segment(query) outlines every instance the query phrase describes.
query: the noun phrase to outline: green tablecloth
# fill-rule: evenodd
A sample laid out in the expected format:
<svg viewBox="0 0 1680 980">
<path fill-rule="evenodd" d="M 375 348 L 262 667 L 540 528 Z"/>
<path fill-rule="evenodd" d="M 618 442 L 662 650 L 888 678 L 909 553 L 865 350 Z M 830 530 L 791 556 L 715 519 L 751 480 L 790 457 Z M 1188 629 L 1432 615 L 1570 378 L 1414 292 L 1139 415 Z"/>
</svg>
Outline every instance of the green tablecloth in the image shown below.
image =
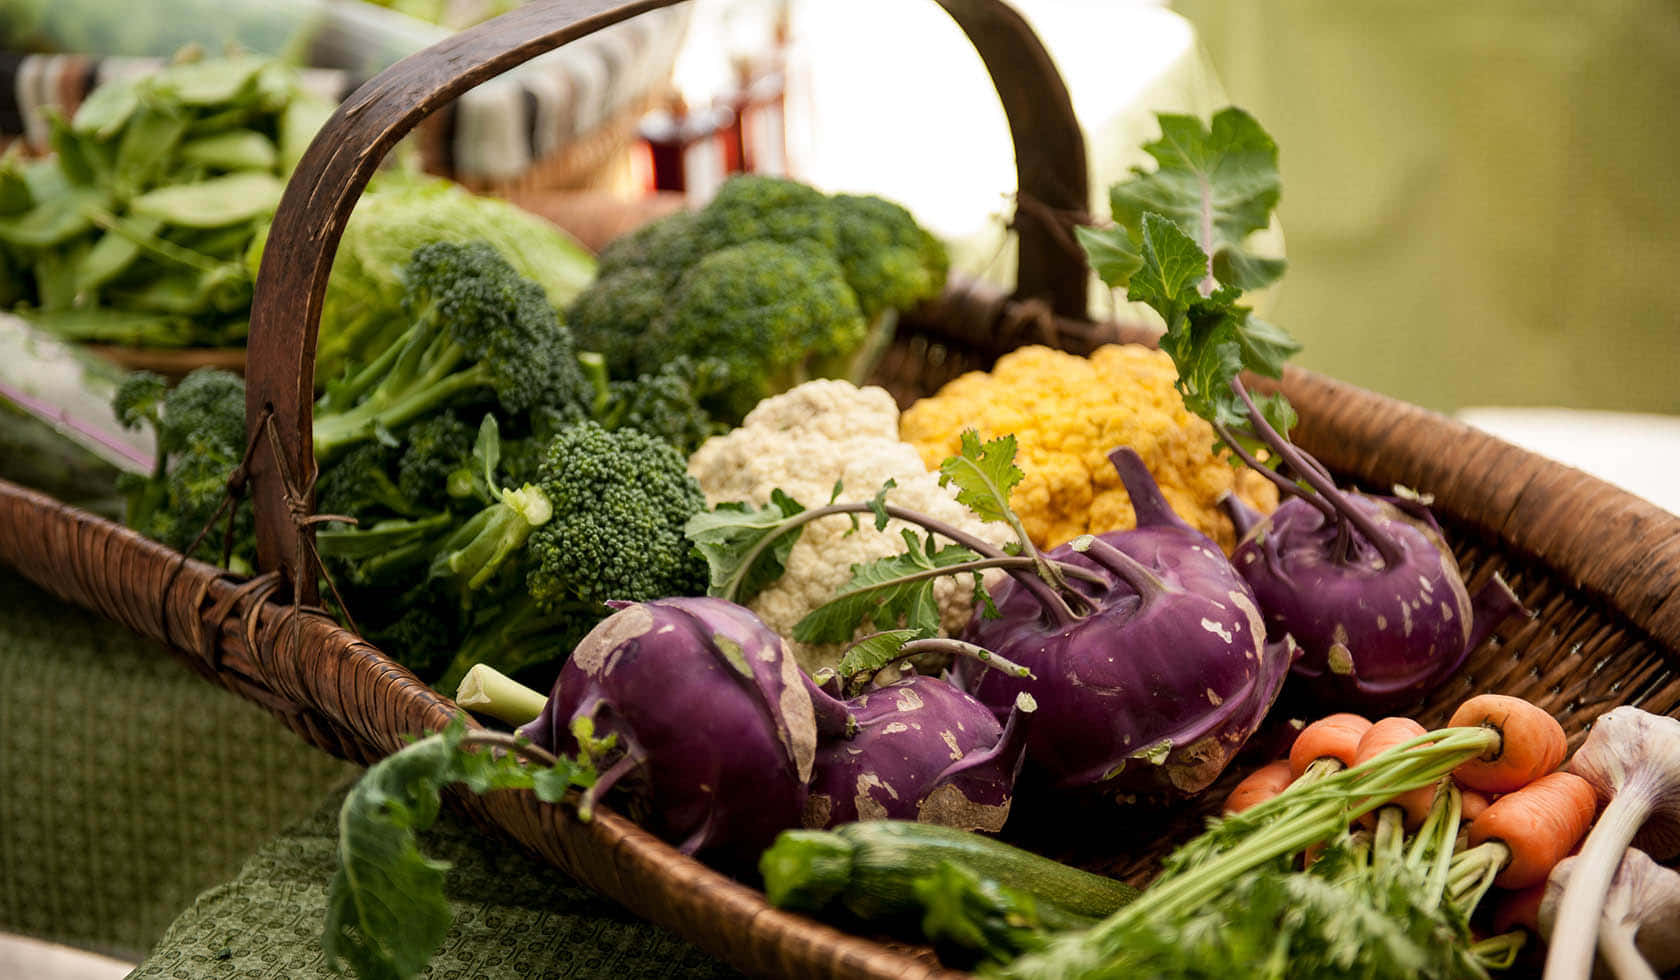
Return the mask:
<svg viewBox="0 0 1680 980">
<path fill-rule="evenodd" d="M 5 569 L 0 569 L 0 929 L 143 961 L 134 975 L 141 978 L 263 978 L 269 980 L 327 977 L 318 945 L 334 854 L 336 806 L 357 770 L 304 744 L 264 711 L 204 681 L 162 649 L 88 612 L 59 603 Z M 568 880 L 498 837 L 484 835 L 446 814 L 422 843 L 429 853 L 456 863 L 448 883 L 457 921 L 428 976 L 524 980 L 558 977 L 721 977 L 735 974 L 681 941 Z"/>
</svg>

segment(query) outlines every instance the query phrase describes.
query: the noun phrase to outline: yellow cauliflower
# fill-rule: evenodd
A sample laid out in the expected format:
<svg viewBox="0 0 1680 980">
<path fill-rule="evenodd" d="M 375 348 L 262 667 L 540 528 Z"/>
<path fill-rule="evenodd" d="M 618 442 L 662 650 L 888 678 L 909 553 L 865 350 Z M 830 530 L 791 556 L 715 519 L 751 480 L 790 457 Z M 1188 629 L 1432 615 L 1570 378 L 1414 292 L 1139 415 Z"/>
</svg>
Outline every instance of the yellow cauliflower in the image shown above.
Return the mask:
<svg viewBox="0 0 1680 980">
<path fill-rule="evenodd" d="M 1167 354 L 1134 345 L 1108 345 L 1086 358 L 1041 346 L 1023 347 L 999 359 L 991 372 L 971 372 L 948 383 L 939 392 L 912 405 L 900 418 L 900 437 L 916 446 L 930 468 L 959 450 L 960 432 L 973 427 L 984 440 L 1014 433 L 1018 442 L 1017 462 L 1026 475 L 1010 499 L 1034 543 L 1048 549 L 1084 534 L 1131 528 L 1136 523 L 1128 496 L 1105 454 L 1124 444 L 1137 450 L 1175 511 L 1229 552 L 1236 542 L 1233 528 L 1216 503 L 1227 489 L 1264 513 L 1277 504 L 1276 487 L 1257 474 L 1215 456 L 1212 427 L 1186 410 L 1173 384 L 1177 374 Z"/>
</svg>

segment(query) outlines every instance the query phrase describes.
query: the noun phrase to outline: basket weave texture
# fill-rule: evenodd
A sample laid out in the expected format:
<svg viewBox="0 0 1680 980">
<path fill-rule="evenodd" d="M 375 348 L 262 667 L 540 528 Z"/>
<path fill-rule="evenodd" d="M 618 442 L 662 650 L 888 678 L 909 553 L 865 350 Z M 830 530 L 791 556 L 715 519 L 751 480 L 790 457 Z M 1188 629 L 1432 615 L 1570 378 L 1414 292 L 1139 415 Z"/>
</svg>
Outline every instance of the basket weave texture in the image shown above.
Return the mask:
<svg viewBox="0 0 1680 980">
<path fill-rule="evenodd" d="M 674 2 L 645 0 L 618 7 L 588 0 L 531 4 L 389 69 L 346 102 L 301 164 L 281 206 L 259 280 L 252 327 L 248 414 L 255 451 L 249 470 L 265 573 L 246 582 L 39 494 L 0 481 L 0 559 L 59 596 L 168 645 L 209 679 L 263 705 L 310 743 L 355 762 L 371 762 L 454 716 L 455 706 L 315 607 L 308 516 L 314 462 L 308 439 L 315 324 L 338 233 L 383 151 L 440 103 L 502 69 L 627 16 Z M 1297 441 L 1344 479 L 1377 489 L 1399 483 L 1429 494 L 1472 587 L 1497 571 L 1535 615 L 1504 627 L 1414 713 L 1425 724 L 1437 723 L 1469 691 L 1496 691 L 1527 697 L 1555 714 L 1577 745 L 1591 719 L 1616 704 L 1673 714 L 1680 700 L 1680 519 L 1608 485 L 1429 412 L 1304 371 L 1289 370 L 1281 385 L 1302 415 Z M 460 799 L 468 812 L 594 888 L 751 974 L 774 977 L 885 978 L 952 976 L 925 950 L 853 935 L 768 906 L 759 892 L 691 859 L 607 809 L 586 825 L 522 792 Z M 1148 340 L 1136 331 L 1084 319 L 1084 264 L 1062 233 L 1030 224 L 1022 213 L 1020 287 L 1014 297 L 965 286 L 906 318 L 876 378 L 903 402 L 1025 343 L 1044 343 L 1083 354 L 1105 342 Z M 1084 157 L 1064 87 L 1023 21 L 997 0 L 941 0 L 991 66 L 1017 142 L 1020 186 L 1050 213 L 1085 207 Z M 1062 832 L 1024 841 L 1087 867 L 1142 881 L 1171 847 L 1199 829 L 1208 803 L 1165 811 L 1105 814 L 1108 830 L 1099 836 Z"/>
</svg>

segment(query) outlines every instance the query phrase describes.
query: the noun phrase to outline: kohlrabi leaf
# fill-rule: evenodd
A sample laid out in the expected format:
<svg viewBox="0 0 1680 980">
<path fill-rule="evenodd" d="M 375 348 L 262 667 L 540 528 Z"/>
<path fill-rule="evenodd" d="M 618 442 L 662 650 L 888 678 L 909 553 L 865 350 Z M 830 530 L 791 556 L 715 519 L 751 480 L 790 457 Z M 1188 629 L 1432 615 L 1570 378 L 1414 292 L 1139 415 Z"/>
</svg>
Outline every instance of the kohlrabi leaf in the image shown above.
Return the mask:
<svg viewBox="0 0 1680 980">
<path fill-rule="evenodd" d="M 1143 266 L 1132 279 L 1128 297 L 1154 307 L 1166 322 L 1167 328 L 1159 347 L 1171 357 L 1178 372 L 1177 385 L 1188 409 L 1218 426 L 1244 428 L 1248 415 L 1246 407 L 1231 388 L 1231 381 L 1244 370 L 1270 377 L 1280 376 L 1284 363 L 1300 346 L 1283 330 L 1253 316 L 1249 308 L 1238 302 L 1240 291 L 1233 285 L 1220 285 L 1204 293 L 1212 280 L 1193 281 L 1199 248 L 1174 222 L 1151 213 L 1142 217 Z M 1279 420 L 1293 414 L 1273 404 Z"/>
<path fill-rule="evenodd" d="M 940 486 L 954 485 L 957 489 L 956 499 L 984 521 L 1010 521 L 1013 517 L 1008 504 L 1009 495 L 1025 474 L 1014 464 L 1016 441 L 1012 434 L 982 443 L 977 432 L 965 429 L 961 434 L 961 449 L 958 455 L 947 458 L 940 466 Z"/>
<path fill-rule="evenodd" d="M 799 526 L 788 530 L 786 520 L 804 511 L 804 507 L 777 488 L 766 506 L 757 508 L 745 503 L 722 503 L 712 510 L 696 514 L 685 525 L 685 534 L 697 547 L 709 565 L 709 595 L 744 604 L 760 591 L 779 579 L 785 571 L 788 557 L 802 530 Z"/>
<path fill-rule="evenodd" d="M 1137 245 L 1124 227 L 1097 228 L 1075 225 L 1074 231 L 1092 269 L 1104 282 L 1116 288 L 1123 288 L 1142 264 Z"/>
<path fill-rule="evenodd" d="M 551 770 L 520 763 L 511 753 L 466 749 L 467 727 L 459 717 L 439 733 L 420 739 L 370 767 L 347 796 L 339 817 L 339 865 L 330 885 L 323 943 L 327 965 L 336 971 L 348 964 L 362 980 L 405 980 L 421 972 L 446 935 L 452 919 L 443 888 L 447 863 L 427 858 L 419 849 L 416 835 L 435 823 L 443 787 L 460 781 L 479 794 L 496 789 L 535 788 L 544 800 L 557 802 L 568 788 L 592 784 L 593 770 L 564 759 Z"/>
<path fill-rule="evenodd" d="M 873 675 L 899 659 L 905 643 L 923 636 L 922 632 L 912 629 L 896 629 L 870 634 L 847 649 L 835 669 L 841 678 L 851 678 L 863 674 Z"/>
<path fill-rule="evenodd" d="M 812 611 L 795 625 L 793 638 L 804 643 L 832 643 L 848 641 L 866 621 L 881 629 L 904 628 L 924 637 L 936 636 L 940 623 L 940 612 L 933 593 L 934 580 L 949 573 L 951 567 L 980 558 L 975 552 L 956 544 L 938 548 L 930 535 L 925 543 L 909 530 L 903 531 L 909 548 L 904 553 L 853 566 L 850 579 L 835 598 Z"/>
<path fill-rule="evenodd" d="M 1281 192 L 1276 145 L 1254 118 L 1237 108 L 1227 108 L 1214 115 L 1209 125 L 1189 115 L 1159 114 L 1161 138 L 1142 147 L 1157 161 L 1154 172 L 1134 171 L 1134 176 L 1110 188 L 1110 202 L 1114 221 L 1139 243 L 1144 216 L 1153 213 L 1170 219 L 1198 244 L 1221 283 L 1249 291 L 1274 282 L 1283 273 L 1283 261 L 1253 256 L 1246 247 L 1249 236 L 1268 227 Z M 1105 255 L 1105 265 L 1114 261 Z"/>
</svg>

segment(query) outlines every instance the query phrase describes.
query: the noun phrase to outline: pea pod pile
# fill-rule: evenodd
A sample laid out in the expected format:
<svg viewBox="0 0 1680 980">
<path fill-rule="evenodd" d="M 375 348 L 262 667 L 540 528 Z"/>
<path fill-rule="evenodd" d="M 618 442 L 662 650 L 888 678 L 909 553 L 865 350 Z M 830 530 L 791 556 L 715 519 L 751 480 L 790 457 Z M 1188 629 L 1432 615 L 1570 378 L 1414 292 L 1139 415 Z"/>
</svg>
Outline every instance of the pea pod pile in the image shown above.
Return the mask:
<svg viewBox="0 0 1680 980">
<path fill-rule="evenodd" d="M 96 88 L 71 118 L 49 117 L 51 157 L 32 162 L 13 152 L 0 161 L 0 264 L 5 268 L 3 302 L 65 339 L 153 347 L 213 346 L 240 343 L 247 329 L 253 279 L 246 254 L 274 211 L 288 173 L 332 107 L 303 89 L 295 71 L 272 59 L 241 56 L 180 62 L 140 78 L 113 80 Z"/>
</svg>

